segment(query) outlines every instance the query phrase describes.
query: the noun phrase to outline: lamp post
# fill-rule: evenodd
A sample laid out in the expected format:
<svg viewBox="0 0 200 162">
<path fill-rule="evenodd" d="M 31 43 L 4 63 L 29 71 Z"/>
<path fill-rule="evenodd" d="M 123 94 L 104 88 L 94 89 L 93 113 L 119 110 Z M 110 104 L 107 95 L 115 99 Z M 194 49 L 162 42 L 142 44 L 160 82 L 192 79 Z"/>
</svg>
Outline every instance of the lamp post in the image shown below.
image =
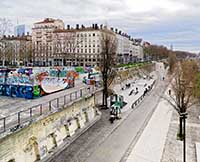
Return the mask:
<svg viewBox="0 0 200 162">
<path fill-rule="evenodd" d="M 183 162 L 186 162 L 186 121 L 188 113 L 186 112 L 181 113 L 179 114 L 182 119 L 183 123 L 183 132 L 184 130 L 183 139 Z"/>
</svg>

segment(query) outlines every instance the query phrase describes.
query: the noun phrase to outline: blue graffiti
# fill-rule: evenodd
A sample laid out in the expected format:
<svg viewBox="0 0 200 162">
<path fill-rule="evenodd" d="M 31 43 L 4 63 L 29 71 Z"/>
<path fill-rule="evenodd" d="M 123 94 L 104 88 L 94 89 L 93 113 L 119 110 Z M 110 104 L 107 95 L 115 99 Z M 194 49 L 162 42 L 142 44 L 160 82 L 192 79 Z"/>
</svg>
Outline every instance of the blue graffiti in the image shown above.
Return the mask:
<svg viewBox="0 0 200 162">
<path fill-rule="evenodd" d="M 0 85 L 0 95 L 8 96 L 13 97 L 17 97 L 29 99 L 33 99 L 34 97 L 34 87 L 32 86 L 15 85 L 14 85 Z"/>
</svg>

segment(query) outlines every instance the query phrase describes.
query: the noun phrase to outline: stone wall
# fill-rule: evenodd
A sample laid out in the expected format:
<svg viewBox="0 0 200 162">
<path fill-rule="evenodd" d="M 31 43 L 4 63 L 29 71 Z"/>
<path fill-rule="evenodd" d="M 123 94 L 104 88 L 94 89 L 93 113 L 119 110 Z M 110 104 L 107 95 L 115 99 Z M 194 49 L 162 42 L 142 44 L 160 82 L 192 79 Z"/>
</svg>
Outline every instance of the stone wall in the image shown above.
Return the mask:
<svg viewBox="0 0 200 162">
<path fill-rule="evenodd" d="M 95 96 L 90 96 L 79 101 L 69 106 L 64 109 L 36 122 L 29 126 L 17 132 L 7 136 L 0 140 L 0 162 L 33 162 L 42 159 L 52 151 L 56 147 L 63 143 L 63 141 L 69 137 L 74 135 L 78 129 L 84 127 L 85 123 L 92 121 L 97 113 L 95 106 Z"/>
</svg>

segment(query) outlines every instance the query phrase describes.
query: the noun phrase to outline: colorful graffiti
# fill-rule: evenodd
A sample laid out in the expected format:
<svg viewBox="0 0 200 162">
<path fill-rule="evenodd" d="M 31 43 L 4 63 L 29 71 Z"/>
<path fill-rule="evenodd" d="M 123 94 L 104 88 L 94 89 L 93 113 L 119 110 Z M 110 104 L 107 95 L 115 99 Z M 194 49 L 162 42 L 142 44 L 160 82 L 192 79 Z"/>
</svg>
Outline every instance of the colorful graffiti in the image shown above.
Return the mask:
<svg viewBox="0 0 200 162">
<path fill-rule="evenodd" d="M 22 68 L 18 69 L 0 69 L 0 95 L 13 97 L 17 97 L 31 99 L 39 97 L 55 92 L 65 89 L 73 87 L 75 78 L 78 77 L 78 73 L 74 71 L 67 71 L 67 70 L 63 68 L 58 70 L 57 68 L 53 69 L 45 68 L 36 69 L 28 68 L 25 69 Z"/>
</svg>

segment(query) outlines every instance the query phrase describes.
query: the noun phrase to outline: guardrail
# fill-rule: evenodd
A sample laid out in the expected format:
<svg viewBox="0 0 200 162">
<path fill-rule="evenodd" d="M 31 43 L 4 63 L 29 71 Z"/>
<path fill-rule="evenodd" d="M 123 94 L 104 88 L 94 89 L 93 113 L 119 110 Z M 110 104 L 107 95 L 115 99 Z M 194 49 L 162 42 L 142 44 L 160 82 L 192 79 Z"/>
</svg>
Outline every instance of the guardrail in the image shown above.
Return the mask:
<svg viewBox="0 0 200 162">
<path fill-rule="evenodd" d="M 72 92 L 66 95 L 50 100 L 47 102 L 36 105 L 29 108 L 7 116 L 2 118 L 0 118 L 0 134 L 1 134 L 9 130 L 11 132 L 13 132 L 21 128 L 26 124 L 28 125 L 28 124 L 32 123 L 33 119 L 35 119 L 43 115 L 44 114 L 52 113 L 59 109 L 64 108 L 65 105 L 78 99 L 86 96 L 96 91 L 97 89 L 96 87 L 92 86 L 93 87 L 89 87 L 83 88 L 77 91 Z"/>
<path fill-rule="evenodd" d="M 136 107 L 140 102 L 141 104 L 141 102 L 144 98 L 146 94 L 144 94 L 138 98 L 132 105 L 131 107 L 132 109 Z M 150 88 L 147 94 L 151 91 L 156 81 L 154 81 L 150 87 Z"/>
</svg>

